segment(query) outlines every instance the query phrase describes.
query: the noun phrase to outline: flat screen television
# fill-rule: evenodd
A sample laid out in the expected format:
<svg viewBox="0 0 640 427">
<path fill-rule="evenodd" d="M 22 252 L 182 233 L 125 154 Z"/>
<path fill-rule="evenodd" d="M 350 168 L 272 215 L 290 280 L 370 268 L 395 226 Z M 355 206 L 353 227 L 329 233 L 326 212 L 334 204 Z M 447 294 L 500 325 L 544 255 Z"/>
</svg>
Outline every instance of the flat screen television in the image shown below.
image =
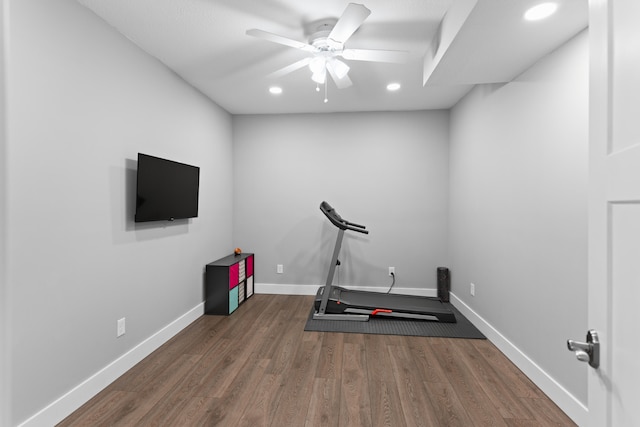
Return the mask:
<svg viewBox="0 0 640 427">
<path fill-rule="evenodd" d="M 138 157 L 136 203 L 135 222 L 141 222 L 182 219 L 197 217 L 198 213 L 199 178 L 199 167 L 189 165 L 140 153 Z"/>
</svg>

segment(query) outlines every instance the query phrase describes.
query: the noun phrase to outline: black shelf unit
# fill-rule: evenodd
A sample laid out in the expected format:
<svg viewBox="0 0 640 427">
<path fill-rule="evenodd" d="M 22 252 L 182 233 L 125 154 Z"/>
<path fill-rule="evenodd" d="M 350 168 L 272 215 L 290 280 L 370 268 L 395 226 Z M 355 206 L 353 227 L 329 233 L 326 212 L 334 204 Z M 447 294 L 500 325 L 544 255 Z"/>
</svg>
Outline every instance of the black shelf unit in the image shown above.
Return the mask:
<svg viewBox="0 0 640 427">
<path fill-rule="evenodd" d="M 238 307 L 254 294 L 254 253 L 241 253 L 240 255 L 232 254 L 206 265 L 205 272 L 205 314 L 218 315 L 228 315 L 235 311 Z"/>
</svg>

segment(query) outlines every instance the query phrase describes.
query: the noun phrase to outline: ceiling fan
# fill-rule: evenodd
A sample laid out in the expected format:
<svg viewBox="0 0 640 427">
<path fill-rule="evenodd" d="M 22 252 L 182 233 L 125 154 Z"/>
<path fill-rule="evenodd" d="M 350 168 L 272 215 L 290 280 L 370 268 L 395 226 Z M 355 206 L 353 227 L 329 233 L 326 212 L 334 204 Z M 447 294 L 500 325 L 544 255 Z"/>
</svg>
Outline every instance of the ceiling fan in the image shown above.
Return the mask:
<svg viewBox="0 0 640 427">
<path fill-rule="evenodd" d="M 408 51 L 353 49 L 345 48 L 345 44 L 351 36 L 372 12 L 362 4 L 349 3 L 339 19 L 327 19 L 315 22 L 308 32 L 310 34 L 308 43 L 302 42 L 289 38 L 258 29 L 247 30 L 245 34 L 298 49 L 310 54 L 310 56 L 285 67 L 269 75 L 275 78 L 280 77 L 309 65 L 312 75 L 312 80 L 318 84 L 325 84 L 329 74 L 339 89 L 351 86 L 352 82 L 348 76 L 349 66 L 339 58 L 349 60 L 396 63 L 406 63 Z"/>
</svg>

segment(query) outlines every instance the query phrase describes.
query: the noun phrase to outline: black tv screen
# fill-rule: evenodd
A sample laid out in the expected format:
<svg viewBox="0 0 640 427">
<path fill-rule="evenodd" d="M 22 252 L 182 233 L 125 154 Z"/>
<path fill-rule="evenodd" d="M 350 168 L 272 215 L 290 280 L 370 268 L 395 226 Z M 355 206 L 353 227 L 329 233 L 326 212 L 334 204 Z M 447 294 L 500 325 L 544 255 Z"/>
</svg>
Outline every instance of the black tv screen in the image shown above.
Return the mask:
<svg viewBox="0 0 640 427">
<path fill-rule="evenodd" d="M 199 167 L 189 165 L 140 153 L 138 157 L 136 203 L 135 222 L 142 222 L 191 218 L 198 216 Z"/>
</svg>

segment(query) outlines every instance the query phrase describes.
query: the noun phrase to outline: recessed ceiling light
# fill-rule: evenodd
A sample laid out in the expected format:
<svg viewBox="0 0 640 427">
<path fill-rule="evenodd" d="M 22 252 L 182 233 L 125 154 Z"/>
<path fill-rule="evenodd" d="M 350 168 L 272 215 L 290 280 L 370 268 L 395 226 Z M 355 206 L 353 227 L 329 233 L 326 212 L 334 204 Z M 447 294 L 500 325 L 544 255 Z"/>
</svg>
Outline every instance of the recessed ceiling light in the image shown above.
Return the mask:
<svg viewBox="0 0 640 427">
<path fill-rule="evenodd" d="M 552 15 L 556 11 L 558 6 L 557 3 L 549 2 L 539 4 L 527 10 L 524 15 L 524 18 L 529 21 L 535 21 L 539 20 L 544 19 Z"/>
<path fill-rule="evenodd" d="M 387 90 L 390 91 L 396 91 L 400 89 L 401 87 L 400 83 L 391 83 L 387 85 Z"/>
<path fill-rule="evenodd" d="M 283 91 L 281 87 L 275 86 L 273 86 L 269 88 L 269 92 L 274 95 L 277 95 L 282 94 Z"/>
</svg>

